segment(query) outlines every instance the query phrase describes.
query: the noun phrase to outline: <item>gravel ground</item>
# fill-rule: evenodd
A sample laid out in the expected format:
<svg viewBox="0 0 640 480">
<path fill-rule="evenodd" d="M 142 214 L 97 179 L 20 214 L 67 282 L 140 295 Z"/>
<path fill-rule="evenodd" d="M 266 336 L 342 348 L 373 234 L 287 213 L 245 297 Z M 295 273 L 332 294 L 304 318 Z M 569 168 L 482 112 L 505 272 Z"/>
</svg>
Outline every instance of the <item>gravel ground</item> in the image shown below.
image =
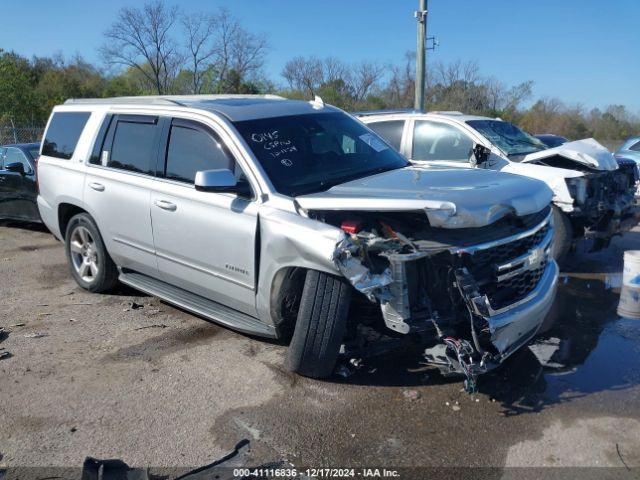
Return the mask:
<svg viewBox="0 0 640 480">
<path fill-rule="evenodd" d="M 110 295 L 84 293 L 69 276 L 62 245 L 43 229 L 4 223 L 0 227 L 0 325 L 6 329 L 0 344 L 12 357 L 0 360 L 0 467 L 35 466 L 80 466 L 85 457 L 120 458 L 137 467 L 198 467 L 223 455 L 244 437 L 251 441 L 251 458 L 255 463 L 285 459 L 298 466 L 493 467 L 496 479 L 514 472 L 504 467 L 539 466 L 608 466 L 619 476 L 640 465 L 640 321 L 620 320 L 615 313 L 623 250 L 640 248 L 640 230 L 615 241 L 607 251 L 592 255 L 578 254 L 562 283 L 554 311 L 556 326 L 500 369 L 481 378 L 478 394 L 466 395 L 459 381 L 444 379 L 432 370 L 415 371 L 420 359 L 407 354 L 388 355 L 350 375 L 317 382 L 282 371 L 284 346 L 232 332 L 124 287 Z"/>
</svg>

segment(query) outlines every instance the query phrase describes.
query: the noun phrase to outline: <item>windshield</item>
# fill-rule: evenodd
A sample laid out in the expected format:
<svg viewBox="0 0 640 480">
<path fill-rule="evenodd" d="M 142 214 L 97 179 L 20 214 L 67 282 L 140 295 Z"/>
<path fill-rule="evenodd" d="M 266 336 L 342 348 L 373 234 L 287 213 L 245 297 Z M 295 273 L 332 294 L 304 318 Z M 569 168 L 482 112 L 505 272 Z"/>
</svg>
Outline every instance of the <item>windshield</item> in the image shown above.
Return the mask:
<svg viewBox="0 0 640 480">
<path fill-rule="evenodd" d="M 409 163 L 376 135 L 361 124 L 344 113 L 336 112 L 280 117 L 238 122 L 235 126 L 252 150 L 278 192 L 290 196 L 327 190 L 335 185 L 381 172 L 404 167 Z"/>
<path fill-rule="evenodd" d="M 479 132 L 493 144 L 498 147 L 509 156 L 525 155 L 531 153 L 547 149 L 547 147 L 544 143 L 520 129 L 511 123 L 499 120 L 471 120 L 466 123 Z"/>
</svg>

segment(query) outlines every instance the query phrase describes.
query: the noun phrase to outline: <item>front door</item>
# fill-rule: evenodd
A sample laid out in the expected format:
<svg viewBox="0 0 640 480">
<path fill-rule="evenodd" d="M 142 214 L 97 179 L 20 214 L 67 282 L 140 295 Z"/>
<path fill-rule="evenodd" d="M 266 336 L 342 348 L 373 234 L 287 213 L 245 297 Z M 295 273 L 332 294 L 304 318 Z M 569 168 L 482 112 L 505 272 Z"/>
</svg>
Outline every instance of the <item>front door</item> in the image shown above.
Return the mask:
<svg viewBox="0 0 640 480">
<path fill-rule="evenodd" d="M 472 139 L 459 129 L 454 126 L 443 123 L 426 120 L 416 120 L 413 127 L 410 160 L 417 162 L 426 162 L 431 165 L 435 165 L 455 167 L 471 167 L 470 158 L 474 143 Z"/>
<path fill-rule="evenodd" d="M 234 194 L 196 191 L 194 185 L 196 171 L 216 169 L 230 169 L 240 176 L 242 172 L 220 137 L 209 127 L 194 121 L 173 118 L 167 137 L 166 154 L 158 173 L 163 179 L 157 181 L 151 195 L 151 216 L 158 268 L 165 281 L 248 314 L 255 316 L 255 288 L 256 282 L 255 249 L 257 222 L 257 206 L 253 198 L 242 198 Z"/>
</svg>

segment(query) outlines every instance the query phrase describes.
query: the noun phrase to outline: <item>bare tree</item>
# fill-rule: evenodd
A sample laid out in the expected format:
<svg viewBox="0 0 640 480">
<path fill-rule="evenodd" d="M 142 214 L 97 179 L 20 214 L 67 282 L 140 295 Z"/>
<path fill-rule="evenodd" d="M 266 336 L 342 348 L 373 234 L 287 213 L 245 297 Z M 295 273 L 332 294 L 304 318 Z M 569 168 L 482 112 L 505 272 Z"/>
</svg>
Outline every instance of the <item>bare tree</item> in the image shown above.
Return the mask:
<svg viewBox="0 0 640 480">
<path fill-rule="evenodd" d="M 405 55 L 405 62 L 401 65 L 392 65 L 389 67 L 390 71 L 390 77 L 387 86 L 383 92 L 383 96 L 390 107 L 399 107 L 403 108 L 412 106 L 414 101 L 415 83 L 415 52 L 407 52 Z"/>
<path fill-rule="evenodd" d="M 106 62 L 112 65 L 121 65 L 133 68 L 141 74 L 158 94 L 168 93 L 172 81 L 181 59 L 177 47 L 170 34 L 178 13 L 176 7 L 167 7 L 162 0 L 155 0 L 144 5 L 141 9 L 130 7 L 124 7 L 119 11 L 116 22 L 105 32 L 106 44 L 101 48 L 101 52 Z"/>
<path fill-rule="evenodd" d="M 342 93 L 349 98 L 342 99 L 346 102 L 355 103 L 361 102 L 381 80 L 384 74 L 384 68 L 377 63 L 364 61 L 358 64 L 349 65 L 334 57 L 328 57 L 324 59 L 319 59 L 315 57 L 296 57 L 286 63 L 281 74 L 292 89 L 300 91 L 307 97 L 313 97 L 321 88 L 329 86 L 340 89 Z"/>
<path fill-rule="evenodd" d="M 356 103 L 364 100 L 383 78 L 385 70 L 383 66 L 375 62 L 364 61 L 354 67 L 354 71 L 352 75 L 351 84 Z"/>
<path fill-rule="evenodd" d="M 306 96 L 313 97 L 323 81 L 323 68 L 322 63 L 319 59 L 312 57 L 305 59 L 304 57 L 298 56 L 288 61 L 285 65 L 281 74 L 285 79 L 291 88 L 303 92 Z"/>
<path fill-rule="evenodd" d="M 251 33 L 244 29 L 237 20 L 233 18 L 228 10 L 221 8 L 215 18 L 216 26 L 218 31 L 215 43 L 215 56 L 214 65 L 217 73 L 218 89 L 225 88 L 238 90 L 239 84 L 259 72 L 263 66 L 268 47 L 268 42 L 264 36 Z"/>
<path fill-rule="evenodd" d="M 217 55 L 217 45 L 215 45 L 215 37 L 218 31 L 216 17 L 201 13 L 182 15 L 181 21 L 186 33 L 186 43 L 187 53 L 191 70 L 191 93 L 199 95 L 202 91 L 204 74 L 206 70 L 206 65 Z"/>
</svg>

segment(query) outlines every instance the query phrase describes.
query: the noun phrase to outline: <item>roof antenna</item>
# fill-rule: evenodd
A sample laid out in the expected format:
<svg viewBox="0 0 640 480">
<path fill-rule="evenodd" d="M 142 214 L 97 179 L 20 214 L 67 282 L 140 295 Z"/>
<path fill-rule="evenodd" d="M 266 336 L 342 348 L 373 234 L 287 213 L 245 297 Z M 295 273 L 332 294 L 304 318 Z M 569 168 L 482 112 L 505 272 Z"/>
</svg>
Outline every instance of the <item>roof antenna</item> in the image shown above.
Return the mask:
<svg viewBox="0 0 640 480">
<path fill-rule="evenodd" d="M 315 95 L 314 100 L 313 100 L 309 102 L 313 107 L 315 109 L 321 109 L 325 107 L 325 104 L 321 97 L 317 95 Z"/>
</svg>

